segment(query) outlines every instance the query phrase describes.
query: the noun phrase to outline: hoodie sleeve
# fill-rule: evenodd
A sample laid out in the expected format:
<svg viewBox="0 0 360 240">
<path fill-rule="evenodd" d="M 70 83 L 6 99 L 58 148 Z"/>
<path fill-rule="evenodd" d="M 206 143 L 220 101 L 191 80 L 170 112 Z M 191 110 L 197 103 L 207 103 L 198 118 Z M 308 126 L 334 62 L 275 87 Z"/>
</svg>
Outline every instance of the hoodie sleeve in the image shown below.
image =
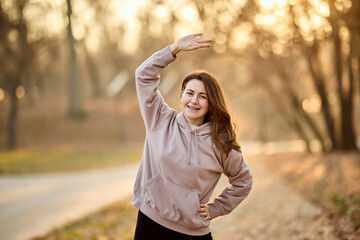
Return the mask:
<svg viewBox="0 0 360 240">
<path fill-rule="evenodd" d="M 159 92 L 158 87 L 160 81 L 160 77 L 159 73 L 172 62 L 177 59 L 172 54 L 169 45 L 163 49 L 155 53 L 141 64 L 136 70 L 135 75 L 137 95 L 139 103 L 141 113 L 145 123 L 147 129 L 154 129 L 159 123 L 160 117 L 165 119 L 173 114 L 174 110 L 170 109 Z"/>
<path fill-rule="evenodd" d="M 242 153 L 235 150 L 232 150 L 227 158 L 223 162 L 223 167 L 224 173 L 228 178 L 231 186 L 225 188 L 221 194 L 217 197 L 216 197 L 212 203 L 208 204 L 210 212 L 212 219 L 229 213 L 239 205 L 248 195 L 251 189 L 252 185 L 252 174 L 248 165 L 244 160 Z"/>
</svg>

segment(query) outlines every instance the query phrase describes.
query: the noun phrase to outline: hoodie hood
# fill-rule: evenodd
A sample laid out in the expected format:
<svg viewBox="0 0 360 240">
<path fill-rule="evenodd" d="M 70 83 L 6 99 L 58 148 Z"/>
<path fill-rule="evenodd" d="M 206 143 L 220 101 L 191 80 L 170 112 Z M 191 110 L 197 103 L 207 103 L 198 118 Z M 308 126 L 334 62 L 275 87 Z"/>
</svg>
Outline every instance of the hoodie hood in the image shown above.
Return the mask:
<svg viewBox="0 0 360 240">
<path fill-rule="evenodd" d="M 199 156 L 198 142 L 198 138 L 201 137 L 208 135 L 211 135 L 211 123 L 209 122 L 203 124 L 197 128 L 193 130 L 187 121 L 183 113 L 184 112 L 179 113 L 176 118 L 182 131 L 183 131 L 188 138 L 189 144 L 187 151 L 187 161 L 189 166 L 191 162 L 190 160 L 190 156 L 191 148 L 195 146 L 196 157 L 198 165 L 202 164 L 201 163 L 201 160 Z"/>
<path fill-rule="evenodd" d="M 203 124 L 197 128 L 193 130 L 192 130 L 183 113 L 184 112 L 182 112 L 178 114 L 176 118 L 180 126 L 183 130 L 188 130 L 191 132 L 196 132 L 197 134 L 197 136 L 211 135 L 211 123 L 209 122 Z"/>
</svg>

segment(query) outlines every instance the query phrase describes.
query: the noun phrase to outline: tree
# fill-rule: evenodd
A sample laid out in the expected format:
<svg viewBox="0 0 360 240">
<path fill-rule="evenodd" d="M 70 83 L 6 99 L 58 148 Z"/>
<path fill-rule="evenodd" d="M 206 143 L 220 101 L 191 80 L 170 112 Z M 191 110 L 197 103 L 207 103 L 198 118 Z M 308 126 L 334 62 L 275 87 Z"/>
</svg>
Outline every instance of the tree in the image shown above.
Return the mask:
<svg viewBox="0 0 360 240">
<path fill-rule="evenodd" d="M 10 96 L 10 109 L 8 118 L 7 135 L 9 148 L 14 148 L 17 146 L 16 131 L 16 124 L 18 113 L 18 92 L 22 84 L 30 80 L 30 74 L 29 67 L 33 59 L 33 55 L 31 50 L 32 46 L 27 40 L 27 24 L 23 13 L 26 5 L 26 1 L 20 0 L 14 1 L 14 9 L 16 9 L 17 15 L 15 21 L 10 21 L 2 7 L 2 3 L 0 0 L 0 29 L 1 33 L 0 42 L 0 72 L 1 70 L 0 84 Z M 9 37 L 10 34 L 15 37 Z"/>
<path fill-rule="evenodd" d="M 310 0 L 299 0 L 293 3 L 279 2 L 266 2 L 258 4 L 253 1 L 241 1 L 237 4 L 231 1 L 197 1 L 197 7 L 202 23 L 212 25 L 216 35 L 214 47 L 219 46 L 223 49 L 236 54 L 249 56 L 256 54 L 272 62 L 272 66 L 279 70 L 263 77 L 264 85 L 270 95 L 279 94 L 279 88 L 269 87 L 274 80 L 278 78 L 282 90 L 280 96 L 272 97 L 273 101 L 280 101 L 275 99 L 281 97 L 284 104 L 289 103 L 292 107 L 293 112 L 298 117 L 299 124 L 295 124 L 294 120 L 286 119 L 307 142 L 304 132 L 297 127 L 306 125 L 313 138 L 319 139 L 324 150 L 343 150 L 347 151 L 356 150 L 356 131 L 354 123 L 354 94 L 356 94 L 354 87 L 356 79 L 359 83 L 359 74 L 355 74 L 359 67 L 359 31 L 359 1 L 340 1 L 330 0 L 328 4 L 323 1 L 319 7 Z M 291 73 L 286 75 L 286 69 L 292 69 L 296 65 L 299 71 L 312 77 L 313 89 L 321 100 L 321 110 L 322 121 L 326 127 L 322 131 L 314 120 L 318 118 L 304 111 L 302 104 L 308 96 L 301 89 L 305 89 L 300 78 Z M 338 104 L 329 104 L 330 93 L 338 97 Z M 261 71 L 263 67 L 255 61 L 257 71 Z M 323 55 L 330 52 L 330 59 L 324 60 Z M 340 115 L 333 114 L 339 109 Z M 308 67 L 304 67 L 304 59 Z M 336 83 L 335 89 L 330 87 Z"/>
<path fill-rule="evenodd" d="M 83 114 L 82 101 L 80 83 L 78 70 L 77 65 L 77 60 L 75 48 L 75 42 L 74 37 L 72 31 L 72 24 L 71 17 L 72 15 L 71 0 L 67 0 L 67 10 L 68 24 L 67 28 L 68 32 L 69 56 L 69 93 L 70 97 L 69 106 L 70 116 L 75 117 L 81 117 Z"/>
</svg>

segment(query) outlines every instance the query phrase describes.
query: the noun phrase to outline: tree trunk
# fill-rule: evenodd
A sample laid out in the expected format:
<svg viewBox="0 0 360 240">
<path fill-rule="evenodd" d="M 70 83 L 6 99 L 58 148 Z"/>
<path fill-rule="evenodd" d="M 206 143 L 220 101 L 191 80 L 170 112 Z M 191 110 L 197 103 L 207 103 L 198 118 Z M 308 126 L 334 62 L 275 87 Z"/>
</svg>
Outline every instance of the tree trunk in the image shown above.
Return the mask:
<svg viewBox="0 0 360 240">
<path fill-rule="evenodd" d="M 84 55 L 86 62 L 92 88 L 92 95 L 95 97 L 99 97 L 103 94 L 101 94 L 101 89 L 98 71 L 97 72 L 97 67 L 92 58 L 85 44 L 85 42 L 83 39 L 80 43 L 82 47 Z"/>
<path fill-rule="evenodd" d="M 306 51 L 306 57 L 309 68 L 315 88 L 320 96 L 321 102 L 321 111 L 324 121 L 326 125 L 327 132 L 330 139 L 332 145 L 332 149 L 337 149 L 339 145 L 335 134 L 335 123 L 327 97 L 325 85 L 324 75 L 318 66 L 319 64 L 317 61 L 317 53 L 318 49 L 316 44 L 314 47 Z"/>
<path fill-rule="evenodd" d="M 67 0 L 67 5 L 68 9 L 67 13 L 68 19 L 68 28 L 67 26 L 68 32 L 69 54 L 69 82 L 70 104 L 70 116 L 75 117 L 80 117 L 83 115 L 82 102 L 80 90 L 80 86 L 79 75 L 77 67 L 76 54 L 74 44 L 74 39 L 72 31 L 71 16 L 72 15 L 71 0 Z"/>
<path fill-rule="evenodd" d="M 352 1 L 352 6 L 349 12 L 349 28 L 354 41 L 352 46 L 351 46 L 353 51 L 354 57 L 354 62 L 355 62 L 353 71 L 356 72 L 356 68 L 357 70 L 357 74 L 356 76 L 358 84 L 358 93 L 360 96 L 360 1 Z"/>
<path fill-rule="evenodd" d="M 304 129 L 303 130 L 303 126 L 300 122 L 299 118 L 295 116 L 293 118 L 292 123 L 290 123 L 299 135 L 304 141 L 305 143 L 306 151 L 309 153 L 313 152 L 312 151 L 310 147 L 310 140 L 307 136 Z"/>
<path fill-rule="evenodd" d="M 306 151 L 310 153 L 311 151 L 310 144 L 310 140 L 308 136 L 306 135 L 303 124 L 301 124 L 299 118 L 298 114 L 291 114 L 287 113 L 284 109 L 283 101 L 280 99 L 278 94 L 269 83 L 266 80 L 261 82 L 263 84 L 265 89 L 269 92 L 269 95 L 273 103 L 278 110 L 278 111 L 283 118 L 288 124 L 288 125 L 294 129 L 301 139 L 303 139 L 305 143 L 306 149 Z"/>
<path fill-rule="evenodd" d="M 280 72 L 280 77 L 288 95 L 292 106 L 296 113 L 303 118 L 310 128 L 314 135 L 320 142 L 323 151 L 326 150 L 325 143 L 324 139 L 320 131 L 314 122 L 311 118 L 308 113 L 307 113 L 303 110 L 301 102 L 296 94 L 294 90 L 289 83 L 289 79 L 285 74 L 284 72 Z"/>
<path fill-rule="evenodd" d="M 345 95 L 343 83 L 343 67 L 341 49 L 341 39 L 339 35 L 339 26 L 338 21 L 342 20 L 342 15 L 337 10 L 335 6 L 335 0 L 329 1 L 330 13 L 329 21 L 333 30 L 332 34 L 332 38 L 334 43 L 334 51 L 335 55 L 334 60 L 336 75 L 338 95 L 340 106 L 340 132 L 341 144 L 340 148 L 346 150 L 347 146 L 346 147 L 347 118 L 348 113 L 347 112 L 347 96 Z"/>
<path fill-rule="evenodd" d="M 17 56 L 12 52 L 11 48 L 5 48 L 4 54 L 6 51 L 7 55 L 8 61 L 13 61 L 14 65 L 16 65 L 16 70 L 14 74 L 6 75 L 8 83 L 8 91 L 10 98 L 10 108 L 8 120 L 8 147 L 11 149 L 16 148 L 17 144 L 16 131 L 16 125 L 18 113 L 18 101 L 16 93 L 17 88 L 23 83 L 28 83 L 29 79 L 28 67 L 32 57 L 29 51 L 30 47 L 27 40 L 27 26 L 26 22 L 24 18 L 23 12 L 25 5 L 25 1 L 17 0 L 15 5 L 19 13 L 19 18 L 17 24 L 13 26 L 17 31 L 19 36 L 17 44 L 19 51 L 19 55 Z"/>
<path fill-rule="evenodd" d="M 353 108 L 354 83 L 354 78 L 352 65 L 352 61 L 355 44 L 353 35 L 351 35 L 350 38 L 350 51 L 348 57 L 347 55 L 347 60 L 349 81 L 349 85 L 347 93 L 348 94 L 344 96 L 344 111 L 342 116 L 344 124 L 342 125 L 343 147 L 344 150 L 357 150 L 355 132 L 353 120 L 354 119 Z"/>
<path fill-rule="evenodd" d="M 18 101 L 16 95 L 16 90 L 17 86 L 12 86 L 9 92 L 10 98 L 10 108 L 8 120 L 8 147 L 11 149 L 15 148 L 17 146 L 16 133 L 16 123 L 18 107 Z"/>
</svg>

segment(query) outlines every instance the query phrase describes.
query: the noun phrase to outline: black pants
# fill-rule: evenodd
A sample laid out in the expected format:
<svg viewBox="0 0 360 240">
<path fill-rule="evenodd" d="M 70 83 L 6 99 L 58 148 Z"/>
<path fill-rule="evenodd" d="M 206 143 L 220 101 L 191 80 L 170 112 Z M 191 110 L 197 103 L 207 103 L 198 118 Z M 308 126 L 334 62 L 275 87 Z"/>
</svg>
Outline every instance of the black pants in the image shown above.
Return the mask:
<svg viewBox="0 0 360 240">
<path fill-rule="evenodd" d="M 213 240 L 211 233 L 205 235 L 199 236 L 193 236 L 180 233 L 169 229 L 160 225 L 149 218 L 140 211 L 139 210 L 137 221 L 134 240 L 190 240 Z"/>
</svg>

